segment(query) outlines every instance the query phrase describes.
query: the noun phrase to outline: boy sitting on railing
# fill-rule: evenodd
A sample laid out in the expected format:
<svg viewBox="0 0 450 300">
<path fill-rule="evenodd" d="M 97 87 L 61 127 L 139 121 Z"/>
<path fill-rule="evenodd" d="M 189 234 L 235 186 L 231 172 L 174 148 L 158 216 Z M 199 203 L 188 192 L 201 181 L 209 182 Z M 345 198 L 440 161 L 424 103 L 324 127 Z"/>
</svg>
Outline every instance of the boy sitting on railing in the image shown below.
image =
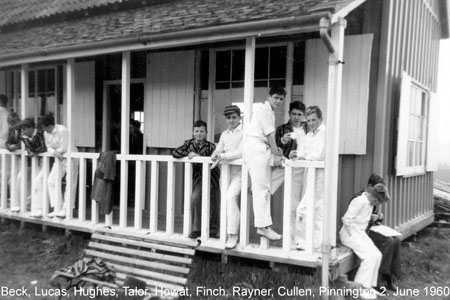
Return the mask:
<svg viewBox="0 0 450 300">
<path fill-rule="evenodd" d="M 242 135 L 241 112 L 239 107 L 235 105 L 226 106 L 224 113 L 228 127 L 221 135 L 216 151 L 212 154 L 211 158 L 213 161 L 222 160 L 234 160 L 242 157 Z M 230 183 L 229 183 L 226 197 L 227 205 L 227 228 L 228 240 L 225 249 L 232 249 L 236 247 L 238 240 L 238 236 L 240 221 L 240 212 L 238 203 L 238 199 L 241 192 L 241 166 L 231 166 L 230 169 Z"/>
<path fill-rule="evenodd" d="M 40 153 L 46 152 L 45 142 L 43 133 L 41 129 L 36 128 L 35 123 L 33 118 L 27 118 L 19 123 L 22 133 L 21 137 L 20 137 L 24 144 L 29 156 L 34 156 Z M 34 187 L 32 192 L 31 201 L 31 215 L 29 216 L 40 218 L 38 217 L 42 217 L 42 187 L 43 171 L 40 164 L 38 164 L 36 177 L 32 179 L 34 183 Z"/>
<path fill-rule="evenodd" d="M 173 158 L 180 158 L 187 157 L 190 159 L 197 156 L 211 156 L 215 149 L 216 148 L 214 144 L 206 140 L 207 129 L 207 125 L 203 120 L 194 121 L 193 128 L 193 134 L 194 138 L 185 141 L 183 145 L 177 148 L 173 152 Z M 189 235 L 190 238 L 198 238 L 201 234 L 201 222 L 202 200 L 202 165 L 197 163 L 193 165 L 193 184 L 191 200 L 192 226 L 193 225 L 192 231 Z M 214 168 L 211 172 L 210 206 L 211 210 L 210 217 L 210 237 L 217 237 L 219 225 L 218 203 L 219 195 L 219 178 L 220 174 L 218 168 Z"/>
</svg>

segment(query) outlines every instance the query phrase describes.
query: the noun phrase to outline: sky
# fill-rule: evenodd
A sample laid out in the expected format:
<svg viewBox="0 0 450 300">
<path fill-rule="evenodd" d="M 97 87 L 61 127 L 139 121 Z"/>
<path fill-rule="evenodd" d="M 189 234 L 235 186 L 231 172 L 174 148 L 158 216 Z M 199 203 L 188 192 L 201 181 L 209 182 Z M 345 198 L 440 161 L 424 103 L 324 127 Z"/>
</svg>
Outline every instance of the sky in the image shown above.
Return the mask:
<svg viewBox="0 0 450 300">
<path fill-rule="evenodd" d="M 439 99 L 440 108 L 439 123 L 439 165 L 450 165 L 450 38 L 445 40 L 441 40 L 438 75 L 438 83 L 437 92 Z"/>
</svg>

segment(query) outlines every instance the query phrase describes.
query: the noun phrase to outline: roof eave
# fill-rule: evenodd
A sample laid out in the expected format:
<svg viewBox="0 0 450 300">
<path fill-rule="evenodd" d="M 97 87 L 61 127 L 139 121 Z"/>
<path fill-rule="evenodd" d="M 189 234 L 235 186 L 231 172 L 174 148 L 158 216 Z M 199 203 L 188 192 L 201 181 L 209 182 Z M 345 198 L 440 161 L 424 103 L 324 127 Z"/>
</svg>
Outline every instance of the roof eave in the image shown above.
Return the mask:
<svg viewBox="0 0 450 300">
<path fill-rule="evenodd" d="M 175 32 L 160 33 L 136 36 L 85 44 L 66 46 L 55 48 L 45 48 L 28 52 L 0 55 L 0 67 L 4 67 L 26 63 L 30 63 L 71 58 L 91 56 L 126 51 L 146 50 L 177 47 L 241 39 L 252 36 L 263 37 L 294 34 L 298 33 L 318 31 L 320 19 L 325 18 L 331 20 L 332 16 L 331 12 L 327 11 L 322 11 L 303 16 L 289 17 L 267 20 L 261 20 L 250 22 L 230 24 Z"/>
</svg>

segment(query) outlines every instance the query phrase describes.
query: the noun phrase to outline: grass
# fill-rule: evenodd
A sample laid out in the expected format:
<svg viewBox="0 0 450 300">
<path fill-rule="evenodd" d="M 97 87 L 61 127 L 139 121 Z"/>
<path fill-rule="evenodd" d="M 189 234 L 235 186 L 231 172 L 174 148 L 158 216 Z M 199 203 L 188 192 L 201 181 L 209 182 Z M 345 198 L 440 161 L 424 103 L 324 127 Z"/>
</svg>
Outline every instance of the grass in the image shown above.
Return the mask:
<svg viewBox="0 0 450 300">
<path fill-rule="evenodd" d="M 278 272 L 271 271 L 269 263 L 246 259 L 229 257 L 229 264 L 222 264 L 219 255 L 200 252 L 195 258 L 188 285 L 191 297 L 183 297 L 187 299 L 282 299 L 319 299 L 318 292 L 320 281 L 314 270 L 292 266 L 281 266 Z M 47 295 L 34 296 L 34 288 L 45 291 L 52 287 L 47 282 L 55 270 L 70 265 L 79 258 L 89 239 L 89 234 L 75 233 L 69 238 L 65 236 L 63 230 L 49 228 L 48 232 L 42 233 L 39 226 L 27 225 L 27 228 L 20 230 L 16 222 L 0 225 L 0 288 L 17 289 L 28 289 L 31 297 L 10 296 L 1 295 L 0 299 L 56 299 Z M 450 283 L 450 230 L 446 229 L 428 229 L 421 232 L 416 239 L 402 242 L 402 266 L 404 275 L 398 285 L 404 289 L 418 288 L 420 296 L 394 296 L 380 297 L 380 299 L 402 299 L 429 300 L 443 299 L 450 300 L 450 296 L 445 295 Z M 278 293 L 279 287 L 281 292 L 314 293 L 316 297 L 310 296 L 283 296 Z M 122 294 L 117 297 L 95 297 L 102 300 L 115 299 L 126 299 Z M 254 295 L 258 292 L 267 291 L 272 288 L 271 296 Z M 69 299 L 94 299 L 88 295 L 75 297 L 71 295 Z M 140 299 L 139 297 L 126 297 L 127 300 Z"/>
</svg>

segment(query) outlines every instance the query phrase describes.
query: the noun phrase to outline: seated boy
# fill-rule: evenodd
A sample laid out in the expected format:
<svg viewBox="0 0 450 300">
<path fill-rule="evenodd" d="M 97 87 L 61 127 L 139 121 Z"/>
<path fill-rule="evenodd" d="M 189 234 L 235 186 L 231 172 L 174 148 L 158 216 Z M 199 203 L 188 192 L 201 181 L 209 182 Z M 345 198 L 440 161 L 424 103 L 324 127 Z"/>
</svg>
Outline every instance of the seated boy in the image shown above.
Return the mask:
<svg viewBox="0 0 450 300">
<path fill-rule="evenodd" d="M 22 131 L 21 138 L 29 155 L 34 156 L 40 153 L 46 152 L 46 149 L 44 137 L 42 130 L 36 128 L 35 123 L 33 118 L 27 118 L 20 122 L 20 127 Z M 35 178 L 33 178 L 34 186 L 32 191 L 31 208 L 31 217 L 42 217 L 42 187 L 43 171 L 40 165 L 38 167 L 37 174 Z"/>
<path fill-rule="evenodd" d="M 207 125 L 203 120 L 199 120 L 193 123 L 193 138 L 185 141 L 183 145 L 177 148 L 173 152 L 173 157 L 178 158 L 188 157 L 190 159 L 197 156 L 211 156 L 215 149 L 215 145 L 212 143 L 206 140 L 207 129 Z M 192 227 L 192 231 L 189 236 L 191 238 L 196 238 L 200 236 L 201 228 L 202 193 L 202 164 L 197 163 L 193 165 L 193 187 L 191 199 Z M 217 237 L 219 225 L 218 203 L 217 202 L 219 198 L 219 178 L 220 174 L 218 168 L 214 168 L 211 172 L 210 206 L 210 237 Z"/>
<path fill-rule="evenodd" d="M 234 105 L 226 106 L 224 113 L 228 127 L 221 135 L 216 151 L 212 154 L 211 158 L 213 161 L 222 160 L 234 160 L 242 157 L 242 135 L 241 112 L 238 106 Z M 232 249 L 236 247 L 238 240 L 238 236 L 240 221 L 240 213 L 238 201 L 241 191 L 241 166 L 230 166 L 230 183 L 229 183 L 226 197 L 227 205 L 227 228 L 228 240 L 225 246 L 226 249 Z"/>
</svg>

